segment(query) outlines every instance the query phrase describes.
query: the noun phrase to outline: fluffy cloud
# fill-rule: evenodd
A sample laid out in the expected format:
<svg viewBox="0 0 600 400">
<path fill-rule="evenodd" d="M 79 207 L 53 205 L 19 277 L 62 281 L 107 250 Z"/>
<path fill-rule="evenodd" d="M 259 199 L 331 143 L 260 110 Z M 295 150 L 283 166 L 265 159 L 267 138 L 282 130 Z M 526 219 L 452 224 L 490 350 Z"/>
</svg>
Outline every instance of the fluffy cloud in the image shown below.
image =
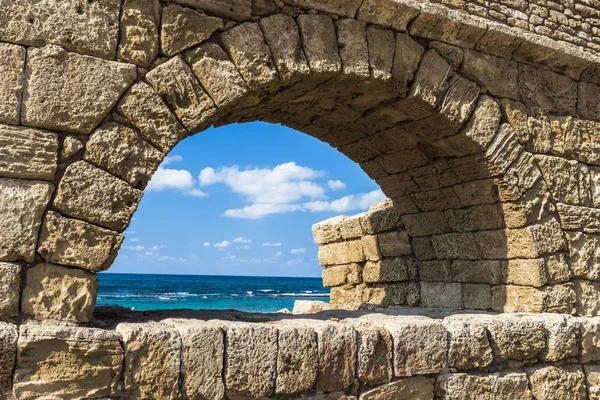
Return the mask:
<svg viewBox="0 0 600 400">
<path fill-rule="evenodd" d="M 226 240 L 223 241 L 215 244 L 214 247 L 218 249 L 223 249 L 228 247 L 231 246 L 232 243 L 230 241 Z"/>
<path fill-rule="evenodd" d="M 333 211 L 338 213 L 342 213 L 357 210 L 365 210 L 375 203 L 385 200 L 387 198 L 383 192 L 379 189 L 367 193 L 355 195 L 349 195 L 333 201 L 314 201 L 303 204 L 305 208 L 313 212 Z"/>
<path fill-rule="evenodd" d="M 272 255 L 275 257 L 280 257 L 282 256 L 282 252 L 280 251 L 277 252 Z"/>
<path fill-rule="evenodd" d="M 246 239 L 243 237 L 238 237 L 233 240 L 234 243 L 252 243 L 252 240 L 248 239 Z"/>
<path fill-rule="evenodd" d="M 265 242 L 261 244 L 263 245 L 261 246 L 266 247 L 281 247 L 282 245 L 282 244 L 278 242 L 279 243 L 273 243 Z"/>
<path fill-rule="evenodd" d="M 238 245 L 237 249 L 244 250 L 248 250 L 252 247 L 251 246 L 246 244 L 247 245 L 239 246 Z"/>
<path fill-rule="evenodd" d="M 291 254 L 295 254 L 294 255 L 306 253 L 307 249 L 305 248 L 300 248 L 298 249 L 293 249 L 291 250 Z"/>
<path fill-rule="evenodd" d="M 342 190 L 346 188 L 346 184 L 340 180 L 329 180 L 327 183 L 328 187 L 332 190 Z"/>
<path fill-rule="evenodd" d="M 137 251 L 142 251 L 146 248 L 144 246 L 140 245 L 133 246 L 125 245 L 121 247 L 126 250 Z"/>
<path fill-rule="evenodd" d="M 203 246 L 206 247 L 210 247 L 211 243 L 207 241 L 203 243 Z"/>
<path fill-rule="evenodd" d="M 183 160 L 182 156 L 175 155 L 166 157 L 162 164 L 159 167 L 148 184 L 146 191 L 178 190 L 184 194 L 197 197 L 204 197 L 207 195 L 203 191 L 196 187 L 196 182 L 192 175 L 188 170 L 182 169 L 175 169 L 165 168 L 166 166 L 175 162 L 179 162 Z"/>
</svg>

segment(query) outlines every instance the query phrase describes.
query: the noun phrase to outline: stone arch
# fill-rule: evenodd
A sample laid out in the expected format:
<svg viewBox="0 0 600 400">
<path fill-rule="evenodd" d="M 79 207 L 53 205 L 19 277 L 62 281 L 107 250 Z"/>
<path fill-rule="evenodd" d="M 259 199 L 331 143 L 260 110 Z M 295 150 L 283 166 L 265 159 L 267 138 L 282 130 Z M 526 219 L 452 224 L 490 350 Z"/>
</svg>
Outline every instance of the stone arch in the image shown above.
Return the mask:
<svg viewBox="0 0 600 400">
<path fill-rule="evenodd" d="M 341 307 L 409 305 L 512 311 L 596 314 L 595 239 L 593 180 L 588 164 L 594 165 L 596 112 L 586 93 L 594 93 L 594 60 L 564 47 L 557 58 L 548 59 L 544 41 L 439 7 L 387 1 L 335 2 L 294 1 L 282 6 L 237 1 L 225 8 L 220 2 L 180 1 L 172 4 L 131 1 L 122 4 L 116 55 L 106 54 L 103 40 L 81 44 L 47 20 L 39 26 L 39 41 L 3 34 L 0 39 L 33 47 L 2 44 L 9 60 L 4 69 L 15 74 L 11 100 L 2 114 L 2 140 L 7 141 L 6 164 L 1 166 L 6 229 L 22 229 L 1 247 L 0 258 L 16 277 L 27 263 L 20 311 L 28 317 L 84 321 L 91 319 L 97 283 L 94 273 L 110 267 L 145 186 L 165 155 L 180 141 L 211 126 L 259 120 L 284 124 L 326 142 L 359 164 L 392 201 L 364 215 L 327 222 L 314 228 L 321 260 L 334 283 L 334 302 Z M 79 11 L 98 16 L 121 5 L 87 5 Z M 92 37 L 102 39 L 104 32 L 92 28 Z M 16 201 L 24 205 L 14 211 L 8 203 Z"/>
</svg>

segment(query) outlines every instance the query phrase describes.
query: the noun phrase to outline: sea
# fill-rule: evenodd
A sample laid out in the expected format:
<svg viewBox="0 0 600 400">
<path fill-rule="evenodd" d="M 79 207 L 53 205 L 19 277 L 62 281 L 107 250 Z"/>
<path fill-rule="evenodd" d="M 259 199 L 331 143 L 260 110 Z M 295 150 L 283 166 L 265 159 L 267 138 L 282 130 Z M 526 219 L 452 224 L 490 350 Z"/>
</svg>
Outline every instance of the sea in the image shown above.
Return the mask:
<svg viewBox="0 0 600 400">
<path fill-rule="evenodd" d="M 212 310 L 229 309 L 250 312 L 275 312 L 285 308 L 292 310 L 295 300 L 312 300 L 329 301 L 329 290 L 323 287 L 321 278 L 259 277 L 224 276 L 183 275 L 131 274 L 100 273 L 97 306 L 121 306 L 140 311 L 174 309 Z"/>
</svg>

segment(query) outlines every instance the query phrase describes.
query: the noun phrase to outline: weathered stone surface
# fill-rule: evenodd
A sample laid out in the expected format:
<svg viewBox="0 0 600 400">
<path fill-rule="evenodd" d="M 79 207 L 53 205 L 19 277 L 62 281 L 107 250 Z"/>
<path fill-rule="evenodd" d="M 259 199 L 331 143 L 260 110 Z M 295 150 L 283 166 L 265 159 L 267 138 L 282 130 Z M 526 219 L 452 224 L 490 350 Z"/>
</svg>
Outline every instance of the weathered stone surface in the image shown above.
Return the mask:
<svg viewBox="0 0 600 400">
<path fill-rule="evenodd" d="M 393 376 L 393 361 L 392 357 L 393 345 L 391 336 L 384 328 L 376 328 L 369 326 L 355 326 L 357 337 L 357 368 L 356 373 L 357 377 L 363 384 L 372 385 L 376 385 L 386 383 L 392 380 Z"/>
<path fill-rule="evenodd" d="M 215 106 L 211 99 L 205 92 L 200 85 L 190 69 L 181 58 L 177 56 L 149 72 L 145 77 L 153 87 L 166 101 L 172 108 L 184 127 L 191 132 L 195 132 L 205 127 L 206 120 L 214 114 Z"/>
<path fill-rule="evenodd" d="M 337 33 L 338 37 L 338 43 L 340 47 L 340 57 L 342 61 L 343 73 L 346 76 L 351 76 L 360 79 L 370 77 L 369 64 L 369 50 L 366 33 L 367 32 L 366 23 L 352 19 L 343 19 L 336 22 Z"/>
<path fill-rule="evenodd" d="M 319 248 L 319 263 L 324 266 L 331 265 L 338 265 L 365 261 L 365 257 L 361 240 L 352 240 L 350 241 L 332 243 L 324 245 Z"/>
<path fill-rule="evenodd" d="M 0 122 L 9 124 L 18 125 L 20 120 L 20 114 L 22 94 L 24 83 L 24 70 L 25 66 L 26 52 L 24 48 L 19 46 L 4 43 L 0 43 L 0 59 L 4 60 L 0 66 Z"/>
<path fill-rule="evenodd" d="M 161 45 L 163 53 L 169 57 L 177 54 L 205 41 L 211 37 L 213 33 L 224 28 L 223 20 L 219 18 L 203 15 L 191 9 L 175 5 L 166 5 L 162 11 L 161 38 Z"/>
<path fill-rule="evenodd" d="M 125 126 L 114 123 L 107 123 L 96 130 L 91 136 L 86 146 L 86 150 L 83 157 L 87 161 L 126 181 L 137 189 L 143 190 L 163 159 L 165 155 L 157 150 L 140 138 L 135 131 Z"/>
<path fill-rule="evenodd" d="M 596 100 L 600 94 L 600 86 L 592 83 L 584 82 L 579 82 L 578 87 L 578 93 L 577 112 L 580 117 L 585 119 L 600 120 L 600 107 Z"/>
<path fill-rule="evenodd" d="M 54 188 L 52 184 L 41 182 L 10 179 L 0 179 L 0 261 L 11 261 L 24 260 L 30 262 L 34 259 L 37 240 L 43 214 L 49 202 Z"/>
<path fill-rule="evenodd" d="M 185 55 L 187 61 L 203 87 L 211 97 L 217 106 L 222 107 L 239 100 L 247 93 L 248 89 L 246 84 L 239 72 L 225 51 L 216 44 L 210 42 L 201 45 L 187 52 Z"/>
<path fill-rule="evenodd" d="M 581 366 L 572 365 L 574 366 L 536 366 L 527 369 L 531 386 L 531 390 L 536 399 L 543 400 L 560 400 L 579 399 L 583 400 L 588 398 L 585 382 L 585 376 Z"/>
<path fill-rule="evenodd" d="M 392 201 L 386 200 L 370 207 L 368 211 L 360 216 L 360 224 L 365 233 L 369 235 L 397 229 L 402 227 L 402 223 L 400 219 L 400 214 Z"/>
<path fill-rule="evenodd" d="M 278 339 L 277 377 L 275 391 L 278 394 L 291 394 L 309 391 L 315 385 L 318 371 L 318 361 L 317 334 L 312 327 L 297 323 L 291 323 L 284 325 L 278 325 L 279 332 Z"/>
<path fill-rule="evenodd" d="M 600 306 L 597 300 L 600 293 L 600 282 L 593 282 L 582 280 L 575 280 L 573 284 L 576 296 L 576 302 L 577 314 L 583 316 L 593 316 L 600 315 Z"/>
<path fill-rule="evenodd" d="M 413 258 L 390 257 L 377 262 L 373 262 L 369 261 L 365 264 L 363 272 L 363 281 L 369 283 L 406 281 L 416 279 L 417 273 L 417 265 Z"/>
<path fill-rule="evenodd" d="M 69 166 L 60 182 L 54 202 L 54 206 L 63 214 L 70 217 L 76 218 L 120 232 L 124 231 L 128 225 L 131 217 L 136 208 L 142 196 L 142 192 L 133 188 L 126 183 L 105 172 L 85 162 L 81 161 Z"/>
<path fill-rule="evenodd" d="M 260 20 L 260 25 L 264 34 L 265 40 L 269 48 L 281 80 L 290 79 L 296 76 L 300 76 L 307 75 L 310 71 L 306 57 L 304 54 L 298 26 L 293 18 L 289 16 L 278 14 Z"/>
<path fill-rule="evenodd" d="M 14 392 L 18 399 L 38 399 L 50 395 L 56 398 L 72 399 L 81 398 L 101 398 L 115 396 L 123 365 L 123 351 L 118 337 L 114 332 L 100 329 L 56 326 L 21 325 L 18 340 L 18 360 L 15 372 L 14 385 Z M 17 341 L 16 328 L 14 335 L 15 346 Z"/>
<path fill-rule="evenodd" d="M 252 0 L 175 0 L 173 2 L 186 6 L 199 9 L 208 13 L 222 17 L 240 21 L 245 20 L 250 18 L 252 10 Z"/>
<path fill-rule="evenodd" d="M 542 107 L 554 113 L 568 113 L 574 116 L 577 100 L 577 84 L 567 77 L 548 70 L 535 68 L 526 64 L 519 64 L 519 96 L 521 101 L 526 105 L 530 107 Z"/>
<path fill-rule="evenodd" d="M 600 233 L 600 222 L 599 224 L 600 209 L 584 207 L 573 206 L 561 203 L 557 203 L 557 208 L 560 216 L 562 229 L 574 231 L 582 231 L 585 233 Z"/>
<path fill-rule="evenodd" d="M 64 217 L 57 213 L 49 211 L 46 216 L 40 235 L 40 243 L 37 250 L 47 262 L 87 269 L 93 271 L 103 271 L 109 268 L 115 258 L 123 240 L 123 236 L 115 232 L 81 221 Z"/>
<path fill-rule="evenodd" d="M 58 136 L 52 133 L 46 132 L 40 130 L 22 127 L 0 124 L 0 176 L 14 178 L 48 180 L 53 180 L 57 167 L 58 145 Z"/>
<path fill-rule="evenodd" d="M 513 259 L 506 262 L 505 278 L 504 281 L 506 283 L 518 285 L 539 287 L 545 285 L 548 281 L 548 275 L 546 271 L 546 264 L 544 259 Z"/>
<path fill-rule="evenodd" d="M 359 400 L 393 400 L 397 399 L 416 400 L 433 400 L 434 390 L 434 380 L 429 378 L 421 377 L 415 377 L 411 378 L 404 378 L 389 384 L 368 391 L 360 395 Z"/>
<path fill-rule="evenodd" d="M 480 258 L 480 253 L 479 248 L 472 233 L 451 233 L 449 234 L 432 236 L 432 243 L 437 259 L 466 259 L 470 260 Z"/>
<path fill-rule="evenodd" d="M 70 159 L 80 152 L 84 147 L 83 143 L 77 138 L 72 136 L 68 136 L 63 140 L 63 144 L 59 159 L 62 161 L 66 161 Z"/>
<path fill-rule="evenodd" d="M 600 280 L 600 237 L 596 235 L 585 234 L 580 232 L 565 232 L 569 244 L 568 249 L 568 263 L 572 271 L 575 278 L 580 278 L 592 280 Z"/>
<path fill-rule="evenodd" d="M 361 4 L 361 0 L 352 0 L 348 1 L 340 0 L 331 0 L 326 2 L 315 0 L 283 0 L 283 2 L 288 4 L 306 9 L 315 9 L 327 13 L 336 14 L 351 18 L 355 16 L 357 10 Z"/>
<path fill-rule="evenodd" d="M 488 339 L 486 330 L 483 324 L 476 321 L 467 319 L 449 317 L 444 319 L 443 324 L 448 333 L 448 366 L 462 371 L 487 367 L 493 360 L 492 350 Z"/>
<path fill-rule="evenodd" d="M 588 363 L 598 361 L 600 361 L 600 346 L 597 345 L 600 343 L 600 318 L 578 318 L 578 322 L 580 323 L 580 348 L 581 354 L 580 359 L 582 363 Z"/>
<path fill-rule="evenodd" d="M 5 318 L 17 316 L 19 312 L 19 306 L 21 282 L 21 274 L 22 268 L 20 264 L 12 263 L 0 262 L 0 316 Z M 2 391 L 2 378 L 0 378 L 0 394 Z M 1 361 L 0 365 L 5 365 Z"/>
<path fill-rule="evenodd" d="M 118 48 L 118 58 L 123 61 L 135 64 L 142 67 L 148 68 L 157 56 L 159 49 L 159 34 L 158 29 L 160 24 L 161 8 L 159 0 L 125 0 L 122 7 L 120 21 L 120 40 Z"/>
<path fill-rule="evenodd" d="M 508 360 L 515 360 L 519 361 L 534 358 L 544 349 L 546 344 L 545 340 L 544 325 L 542 320 L 531 316 L 503 314 L 495 318 L 488 320 L 485 325 L 489 333 L 494 359 L 498 362 L 504 362 Z"/>
<path fill-rule="evenodd" d="M 498 398 L 516 400 L 532 400 L 533 398 L 528 386 L 529 382 L 526 373 L 519 373 L 510 372 L 506 373 L 498 373 L 486 375 L 471 375 L 463 373 L 441 375 L 436 382 L 436 388 L 435 393 L 437 398 L 444 400 L 493 400 Z"/>
<path fill-rule="evenodd" d="M 128 398 L 152 398 L 175 399 L 180 396 L 178 380 L 180 372 L 180 355 L 182 344 L 178 331 L 163 324 L 151 323 L 121 323 L 116 328 L 116 332 L 120 337 L 125 353 L 125 358 L 123 372 L 124 387 Z"/>
<path fill-rule="evenodd" d="M 334 24 L 330 16 L 323 15 L 302 15 L 297 18 L 301 34 L 304 50 L 312 73 L 337 74 L 341 72 L 341 60 L 339 56 L 337 40 Z"/>
<path fill-rule="evenodd" d="M 314 326 L 318 337 L 318 350 L 319 368 L 316 385 L 317 390 L 329 392 L 340 391 L 344 391 L 351 387 L 354 383 L 356 370 L 356 364 L 357 344 L 356 333 L 353 328 L 339 324 L 333 323 L 325 323 L 327 324 Z"/>
<path fill-rule="evenodd" d="M 369 23 L 386 26 L 401 31 L 405 31 L 409 21 L 413 19 L 420 11 L 418 3 L 407 1 L 399 2 L 395 1 L 377 0 L 367 0 L 363 2 L 358 11 L 357 18 Z"/>
<path fill-rule="evenodd" d="M 134 85 L 128 92 L 118 105 L 118 111 L 131 121 L 139 130 L 143 138 L 165 154 L 169 152 L 176 144 L 189 134 L 183 128 L 157 93 L 146 83 L 141 82 Z"/>
<path fill-rule="evenodd" d="M 460 309 L 464 308 L 463 299 L 462 285 L 459 283 L 431 282 L 420 282 L 421 292 L 421 305 L 425 307 L 439 308 Z"/>
<path fill-rule="evenodd" d="M 468 78 L 474 80 L 492 95 L 500 97 L 516 98 L 518 91 L 518 65 L 516 62 L 478 52 L 473 50 L 466 50 L 464 54 L 464 61 L 461 68 L 462 73 Z"/>
<path fill-rule="evenodd" d="M 377 235 L 378 244 L 382 255 L 388 257 L 408 255 L 412 254 L 412 250 L 409 237 L 407 233 L 403 231 L 398 231 L 394 232 L 388 232 Z"/>
<path fill-rule="evenodd" d="M 482 284 L 463 284 L 463 303 L 465 309 L 487 310 L 492 308 L 492 294 L 491 292 L 492 288 L 490 285 Z"/>
<path fill-rule="evenodd" d="M 132 84 L 137 77 L 136 67 L 132 65 L 103 60 L 68 52 L 57 46 L 50 45 L 42 48 L 33 48 L 28 51 L 26 69 L 26 88 L 24 92 L 21 118 L 23 124 L 31 126 L 88 135 L 108 113 L 128 87 Z"/>
<path fill-rule="evenodd" d="M 546 314 L 543 317 L 546 336 L 546 347 L 541 354 L 541 359 L 548 362 L 554 362 L 566 359 L 577 357 L 579 352 L 579 337 L 580 325 L 577 320 L 569 316 L 555 315 Z"/>
<path fill-rule="evenodd" d="M 226 325 L 226 335 L 225 344 L 226 348 L 225 367 L 225 378 L 226 394 L 228 398 L 238 398 L 242 399 L 266 397 L 271 395 L 275 389 L 276 379 L 277 351 L 277 339 L 278 333 L 276 328 L 267 325 L 246 323 L 242 324 L 233 324 Z"/>
<path fill-rule="evenodd" d="M 346 285 L 357 284 L 362 283 L 362 269 L 360 265 L 353 262 L 352 264 L 336 266 L 325 269 L 322 274 L 323 284 L 324 287 L 330 287 Z"/>
<path fill-rule="evenodd" d="M 25 286 L 23 290 L 21 302 L 21 312 L 40 320 L 64 320 L 76 322 L 87 322 L 91 320 L 95 304 L 98 287 L 97 275 L 88 271 L 51 264 L 39 264 L 33 267 L 28 268 Z"/>
<path fill-rule="evenodd" d="M 385 321 L 385 326 L 392 336 L 394 347 L 394 373 L 396 377 L 431 374 L 440 372 L 446 367 L 447 359 L 447 331 L 440 322 L 424 319 L 412 319 L 408 317 Z"/>
<path fill-rule="evenodd" d="M 600 397 L 600 366 L 596 365 L 584 365 L 584 371 L 586 378 L 586 383 L 588 388 L 589 396 L 589 400 L 598 400 Z"/>
<path fill-rule="evenodd" d="M 181 340 L 181 371 L 180 384 L 182 395 L 191 399 L 223 399 L 225 390 L 222 376 L 223 372 L 224 346 L 224 335 L 218 323 L 193 320 L 163 320 L 164 325 L 173 326 L 179 333 Z"/>
<path fill-rule="evenodd" d="M 46 44 L 54 44 L 64 47 L 68 50 L 79 53 L 107 59 L 114 59 L 117 43 L 119 24 L 119 14 L 121 4 L 119 0 L 110 0 L 99 2 L 83 2 L 71 0 L 65 1 L 44 0 L 40 1 L 22 0 L 3 0 L 0 5 L 3 12 L 0 31 L 0 40 L 30 46 L 40 47 Z"/>
<path fill-rule="evenodd" d="M 17 352 L 18 327 L 8 323 L 0 322 L 0 395 L 8 399 L 12 397 L 13 377 Z"/>
</svg>

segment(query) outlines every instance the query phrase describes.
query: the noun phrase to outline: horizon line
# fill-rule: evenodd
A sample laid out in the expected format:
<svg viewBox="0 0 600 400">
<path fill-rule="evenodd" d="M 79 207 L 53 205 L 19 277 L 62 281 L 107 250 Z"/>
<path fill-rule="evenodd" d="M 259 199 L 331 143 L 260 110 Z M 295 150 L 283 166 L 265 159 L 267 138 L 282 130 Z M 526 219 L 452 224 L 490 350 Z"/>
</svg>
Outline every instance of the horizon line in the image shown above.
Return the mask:
<svg viewBox="0 0 600 400">
<path fill-rule="evenodd" d="M 98 275 L 102 274 L 109 275 L 151 275 L 174 276 L 200 276 L 223 277 L 242 277 L 246 278 L 250 277 L 263 278 L 309 278 L 320 279 L 322 276 L 285 276 L 263 275 L 235 275 L 203 274 L 198 274 L 176 273 L 148 273 L 126 272 L 117 272 L 103 271 L 98 273 Z"/>
</svg>

